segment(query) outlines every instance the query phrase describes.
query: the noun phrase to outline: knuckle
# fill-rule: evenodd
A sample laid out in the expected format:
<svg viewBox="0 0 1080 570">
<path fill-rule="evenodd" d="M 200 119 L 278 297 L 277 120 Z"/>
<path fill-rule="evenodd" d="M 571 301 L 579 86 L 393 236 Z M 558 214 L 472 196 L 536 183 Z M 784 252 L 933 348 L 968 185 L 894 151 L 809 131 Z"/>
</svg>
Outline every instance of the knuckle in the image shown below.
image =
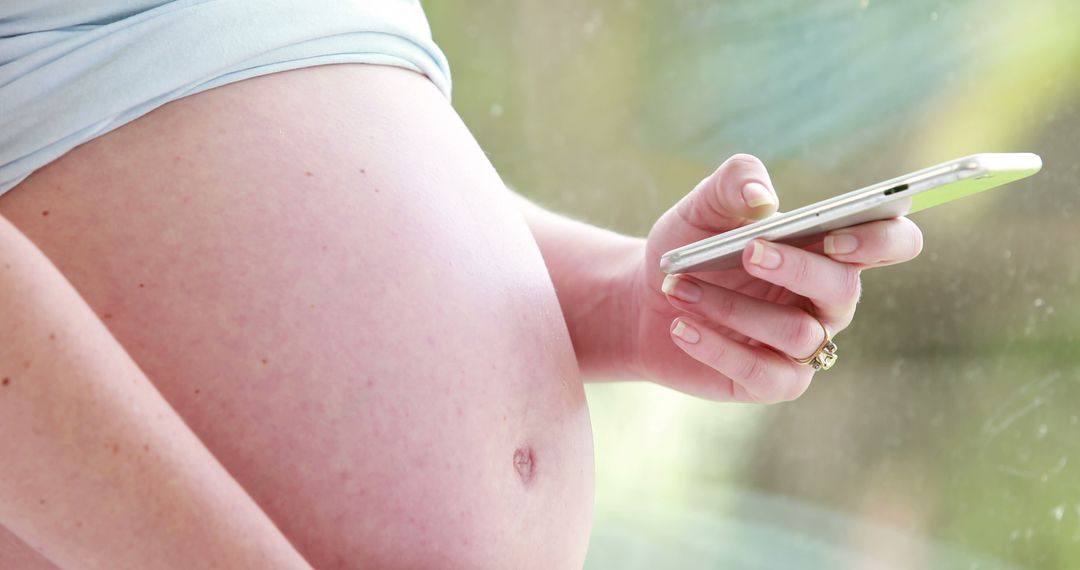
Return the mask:
<svg viewBox="0 0 1080 570">
<path fill-rule="evenodd" d="M 788 348 L 802 349 L 808 347 L 807 350 L 811 350 L 817 346 L 818 342 L 818 337 L 822 335 L 821 329 L 816 320 L 808 316 L 800 316 L 790 320 L 783 334 L 783 340 Z M 795 355 L 801 357 L 804 355 Z"/>
<path fill-rule="evenodd" d="M 700 200 L 699 205 L 702 214 L 708 219 L 713 219 L 730 215 L 728 205 L 726 204 L 722 186 L 718 177 L 713 177 L 705 188 L 699 195 Z"/>
<path fill-rule="evenodd" d="M 675 209 L 678 217 L 686 224 L 697 229 L 708 230 L 714 227 L 717 221 L 730 218 L 729 208 L 722 202 L 720 188 L 714 176 L 704 180 L 692 191 L 688 194 L 677 204 Z"/>
<path fill-rule="evenodd" d="M 695 189 L 678 202 L 675 207 L 675 211 L 679 219 L 684 223 L 693 227 L 697 227 L 701 224 L 702 217 L 699 213 L 700 209 L 698 205 L 700 193 L 700 190 Z"/>
<path fill-rule="evenodd" d="M 796 255 L 792 261 L 791 269 L 790 271 L 792 279 L 797 283 L 808 281 L 812 275 L 813 271 L 810 261 L 806 255 Z"/>
<path fill-rule="evenodd" d="M 764 388 L 766 387 L 770 378 L 770 366 L 766 359 L 754 354 L 742 363 L 741 375 L 744 381 L 750 384 Z"/>
<path fill-rule="evenodd" d="M 705 363 L 714 368 L 719 368 L 719 364 L 726 358 L 728 352 L 721 342 L 713 342 L 703 349 L 702 358 Z"/>
<path fill-rule="evenodd" d="M 839 291 L 842 300 L 858 299 L 861 294 L 861 272 L 857 268 L 845 266 L 840 276 Z"/>
<path fill-rule="evenodd" d="M 731 323 L 735 317 L 738 310 L 738 304 L 736 296 L 725 291 L 715 296 L 708 309 L 708 317 L 712 320 L 719 323 Z"/>
</svg>

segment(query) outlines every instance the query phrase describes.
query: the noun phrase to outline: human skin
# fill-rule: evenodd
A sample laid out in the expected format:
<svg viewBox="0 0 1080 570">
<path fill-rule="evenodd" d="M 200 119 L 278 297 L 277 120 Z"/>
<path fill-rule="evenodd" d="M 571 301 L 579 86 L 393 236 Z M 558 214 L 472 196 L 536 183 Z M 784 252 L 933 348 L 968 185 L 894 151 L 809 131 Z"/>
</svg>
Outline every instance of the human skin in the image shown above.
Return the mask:
<svg viewBox="0 0 1080 570">
<path fill-rule="evenodd" d="M 589 419 L 573 347 L 540 252 L 508 191 L 441 93 L 420 74 L 386 66 L 339 65 L 271 74 L 180 99 L 68 153 L 0 198 L 0 211 L 55 264 L 184 421 L 314 568 L 568 568 L 582 565 L 591 522 L 593 477 Z M 53 536 L 57 542 L 80 540 L 76 533 Z"/>
<path fill-rule="evenodd" d="M 265 514 L 204 447 L 121 348 L 74 289 L 40 251 L 8 221 L 0 218 L 0 312 L 4 320 L 0 369 L 0 519 L 63 568 L 152 568 L 166 561 L 171 567 L 266 568 L 310 568 Z M 20 553 L 16 543 L 0 540 L 5 555 L 0 567 L 13 570 L 39 567 L 43 557 L 28 549 Z"/>
<path fill-rule="evenodd" d="M 807 389 L 815 371 L 792 360 L 811 356 L 824 340 L 824 325 L 834 335 L 850 325 L 861 291 L 860 275 L 864 269 L 891 265 L 915 258 L 922 250 L 922 234 L 916 225 L 906 218 L 877 221 L 833 231 L 803 249 L 756 239 L 743 253 L 741 268 L 666 277 L 658 268 L 662 253 L 776 213 L 778 200 L 764 165 L 755 157 L 739 153 L 729 159 L 658 219 L 646 239 L 626 238 L 553 214 L 522 200 L 531 227 L 543 252 L 561 301 L 582 370 L 589 376 L 613 379 L 646 378 L 684 392 L 717 401 L 772 403 L 795 399 Z"/>
<path fill-rule="evenodd" d="M 580 568 L 587 544 L 592 512 L 592 448 L 582 378 L 649 378 L 696 395 L 722 400 L 774 401 L 796 397 L 810 381 L 809 367 L 793 365 L 784 350 L 803 356 L 814 350 L 821 332 L 793 335 L 815 314 L 837 332 L 849 322 L 858 296 L 858 271 L 864 266 L 898 262 L 916 255 L 917 228 L 901 219 L 849 230 L 864 246 L 839 260 L 778 245 L 782 266 L 766 270 L 744 257 L 744 270 L 683 280 L 703 288 L 701 300 L 668 282 L 655 270 L 658 252 L 774 212 L 778 203 L 763 166 L 752 157 L 736 157 L 706 179 L 656 224 L 647 241 L 614 234 L 545 212 L 508 192 L 476 143 L 435 87 L 413 72 L 378 66 L 344 65 L 304 69 L 252 79 L 181 99 L 66 154 L 0 198 L 0 211 L 52 261 L 201 442 L 313 567 Z M 34 558 L 19 532 L 0 538 L 0 565 Z M 77 533 L 32 536 L 44 548 L 83 541 Z M 750 207 L 742 195 L 748 182 L 760 183 L 767 202 Z M 678 321 L 699 331 L 696 343 L 671 336 Z M 69 508 L 88 508 L 94 497 L 73 495 Z M 18 512 L 1 521 L 18 531 Z M 103 514 L 97 524 L 123 526 Z"/>
</svg>

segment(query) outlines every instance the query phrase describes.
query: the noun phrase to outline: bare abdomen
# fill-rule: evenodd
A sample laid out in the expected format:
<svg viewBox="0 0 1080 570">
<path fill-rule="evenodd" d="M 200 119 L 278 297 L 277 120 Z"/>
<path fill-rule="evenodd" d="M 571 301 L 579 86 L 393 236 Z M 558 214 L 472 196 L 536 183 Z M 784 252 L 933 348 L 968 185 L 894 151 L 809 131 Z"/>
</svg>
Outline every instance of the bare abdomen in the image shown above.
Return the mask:
<svg viewBox="0 0 1080 570">
<path fill-rule="evenodd" d="M 178 101 L 73 151 L 0 198 L 0 211 L 35 242 L 70 280 L 203 441 L 316 568 L 388 566 L 546 568 L 581 566 L 592 509 L 592 450 L 586 406 L 574 355 L 552 286 L 531 236 L 484 156 L 433 86 L 411 72 L 387 67 L 349 65 L 305 69 L 243 81 Z"/>
</svg>

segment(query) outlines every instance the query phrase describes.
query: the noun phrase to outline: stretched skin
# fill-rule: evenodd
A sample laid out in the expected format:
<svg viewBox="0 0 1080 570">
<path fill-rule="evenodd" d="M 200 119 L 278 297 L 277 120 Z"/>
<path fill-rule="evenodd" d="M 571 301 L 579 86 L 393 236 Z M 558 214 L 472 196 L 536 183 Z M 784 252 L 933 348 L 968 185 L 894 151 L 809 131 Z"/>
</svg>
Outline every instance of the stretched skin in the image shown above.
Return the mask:
<svg viewBox="0 0 1080 570">
<path fill-rule="evenodd" d="M 314 567 L 575 568 L 583 564 L 592 514 L 593 473 L 591 435 L 580 374 L 558 301 L 534 239 L 504 185 L 448 103 L 428 80 L 407 70 L 378 66 L 336 64 L 254 78 L 176 101 L 72 151 L 0 197 L 0 212 L 47 254 L 202 441 Z M 0 568 L 34 558 L 17 539 L 0 531 Z"/>
</svg>

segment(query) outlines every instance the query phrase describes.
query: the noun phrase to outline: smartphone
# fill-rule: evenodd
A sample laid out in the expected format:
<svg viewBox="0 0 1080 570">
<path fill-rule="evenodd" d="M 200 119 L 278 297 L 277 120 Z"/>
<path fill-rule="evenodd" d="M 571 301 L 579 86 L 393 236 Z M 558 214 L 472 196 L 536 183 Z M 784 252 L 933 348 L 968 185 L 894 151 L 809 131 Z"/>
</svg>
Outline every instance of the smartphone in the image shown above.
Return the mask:
<svg viewBox="0 0 1080 570">
<path fill-rule="evenodd" d="M 862 223 L 907 215 L 964 197 L 1032 175 L 1042 169 L 1041 157 L 1031 153 L 983 153 L 960 158 L 818 202 L 786 213 L 779 213 L 760 221 L 671 250 L 661 257 L 660 266 L 665 273 L 682 273 L 718 270 L 741 266 L 741 252 L 752 240 L 760 238 L 799 246 L 814 243 L 825 232 Z"/>
</svg>

